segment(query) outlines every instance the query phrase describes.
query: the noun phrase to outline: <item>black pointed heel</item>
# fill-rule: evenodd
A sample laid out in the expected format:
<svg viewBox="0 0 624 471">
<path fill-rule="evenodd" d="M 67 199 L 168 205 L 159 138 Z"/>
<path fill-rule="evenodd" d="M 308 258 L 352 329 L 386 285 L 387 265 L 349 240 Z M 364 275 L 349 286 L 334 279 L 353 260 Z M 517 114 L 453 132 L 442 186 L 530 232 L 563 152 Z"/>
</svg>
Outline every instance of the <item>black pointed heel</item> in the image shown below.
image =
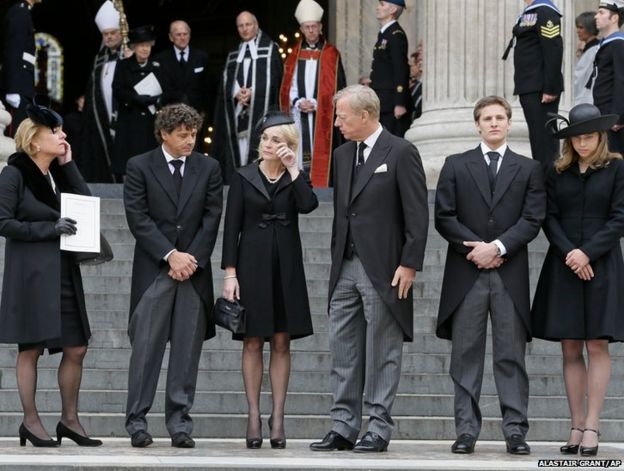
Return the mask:
<svg viewBox="0 0 624 471">
<path fill-rule="evenodd" d="M 87 447 L 95 447 L 100 446 L 104 443 L 101 440 L 88 438 L 90 437 L 83 436 L 65 426 L 62 422 L 58 422 L 56 429 L 58 444 L 61 446 L 62 438 L 65 437 L 75 442 L 78 446 Z"/>
<path fill-rule="evenodd" d="M 276 449 L 282 449 L 286 448 L 286 440 L 285 436 L 280 438 L 270 438 L 270 442 L 271 448 Z M 268 420 L 268 424 L 270 432 L 272 431 L 273 422 L 273 418 L 271 414 Z"/>
<path fill-rule="evenodd" d="M 580 455 L 583 456 L 593 456 L 597 455 L 598 450 L 599 446 L 597 445 L 593 447 L 588 447 L 580 446 Z M 596 433 L 598 438 L 601 435 L 599 431 L 595 429 L 590 429 L 588 428 L 583 431 L 588 431 Z"/>
<path fill-rule="evenodd" d="M 20 446 L 25 446 L 28 439 L 34 447 L 56 447 L 60 445 L 56 440 L 52 439 L 45 440 L 40 438 L 36 436 L 26 428 L 24 424 L 22 423 L 19 428 Z"/>
<path fill-rule="evenodd" d="M 564 454 L 569 454 L 574 455 L 578 453 L 580 445 L 580 441 L 578 444 L 567 444 L 563 446 L 560 447 L 560 452 Z M 584 430 L 577 427 L 571 427 L 570 431 L 574 431 L 574 430 L 578 431 L 582 433 L 584 432 Z"/>
<path fill-rule="evenodd" d="M 262 435 L 262 425 L 261 418 L 259 418 L 260 433 L 260 437 L 256 437 L 250 438 L 251 437 L 246 437 L 246 447 L 249 449 L 257 449 L 261 448 L 263 442 Z M 249 417 L 248 420 L 249 422 Z"/>
</svg>

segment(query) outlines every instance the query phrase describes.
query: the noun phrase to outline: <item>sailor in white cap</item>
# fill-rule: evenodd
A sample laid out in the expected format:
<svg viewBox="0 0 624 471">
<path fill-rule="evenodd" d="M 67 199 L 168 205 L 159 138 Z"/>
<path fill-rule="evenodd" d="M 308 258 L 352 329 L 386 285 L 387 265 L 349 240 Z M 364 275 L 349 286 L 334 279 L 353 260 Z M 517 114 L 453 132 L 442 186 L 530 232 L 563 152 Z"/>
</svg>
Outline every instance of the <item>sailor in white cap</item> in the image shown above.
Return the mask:
<svg viewBox="0 0 624 471">
<path fill-rule="evenodd" d="M 624 22 L 624 0 L 602 0 L 595 17 L 597 27 L 602 38 L 595 60 L 595 70 L 593 80 L 593 95 L 594 103 L 600 110 L 601 114 L 619 114 L 619 119 L 608 132 L 609 144 L 609 150 L 613 152 L 624 153 L 624 87 L 624 35 L 620 30 Z M 591 81 L 587 86 L 591 86 Z"/>
<path fill-rule="evenodd" d="M 300 167 L 309 174 L 314 187 L 326 187 L 331 185 L 331 155 L 333 149 L 342 143 L 342 139 L 333 126 L 334 108 L 332 96 L 346 85 L 344 70 L 342 65 L 339 51 L 325 40 L 322 34 L 322 25 L 323 9 L 315 0 L 301 0 L 295 11 L 295 17 L 300 25 L 300 30 L 303 36 L 286 60 L 284 67 L 284 77 L 280 91 L 280 106 L 283 112 L 291 112 L 301 131 L 302 137 L 299 146 L 298 159 Z"/>
<path fill-rule="evenodd" d="M 95 58 L 85 96 L 85 113 L 86 119 L 85 126 L 88 140 L 92 145 L 89 152 L 82 155 L 79 164 L 81 172 L 87 182 L 108 183 L 114 182 L 110 168 L 110 156 L 114 135 L 112 123 L 116 114 L 116 105 L 113 100 L 112 83 L 117 63 L 121 56 L 122 35 L 120 29 L 120 15 L 111 0 L 106 0 L 99 9 L 95 18 L 95 22 L 102 36 L 102 44 Z"/>
</svg>

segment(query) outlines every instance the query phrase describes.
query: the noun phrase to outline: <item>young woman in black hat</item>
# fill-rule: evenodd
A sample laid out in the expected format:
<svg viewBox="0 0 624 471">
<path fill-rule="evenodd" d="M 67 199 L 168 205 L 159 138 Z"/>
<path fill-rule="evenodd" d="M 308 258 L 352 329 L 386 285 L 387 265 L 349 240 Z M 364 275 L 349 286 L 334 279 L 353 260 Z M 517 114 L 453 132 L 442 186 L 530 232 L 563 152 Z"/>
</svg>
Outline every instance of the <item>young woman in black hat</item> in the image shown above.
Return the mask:
<svg viewBox="0 0 624 471">
<path fill-rule="evenodd" d="M 568 120 L 559 116 L 550 121 L 554 136 L 564 140 L 562 153 L 547 176 L 548 209 L 543 228 L 550 244 L 541 272 L 532 308 L 532 331 L 534 337 L 561 342 L 563 357 L 563 372 L 571 416 L 571 429 L 568 443 L 559 449 L 565 454 L 595 455 L 598 450 L 600 416 L 610 377 L 611 365 L 608 346 L 609 342 L 624 340 L 624 263 L 619 241 L 624 234 L 624 162 L 621 155 L 609 152 L 606 132 L 619 119 L 617 115 L 602 115 L 596 106 L 589 104 L 580 104 L 571 109 Z M 583 354 L 584 345 L 588 354 L 588 362 L 586 366 Z M 561 120 L 568 124 L 564 127 L 556 124 Z"/>
<path fill-rule="evenodd" d="M 0 235 L 6 238 L 4 273 L 0 311 L 0 343 L 18 343 L 16 371 L 18 390 L 24 413 L 23 422 L 19 429 L 20 443 L 23 447 L 28 439 L 36 447 L 51 447 L 60 445 L 62 438 L 67 437 L 81 446 L 99 446 L 103 442 L 88 438 L 78 418 L 78 401 L 83 361 L 91 334 L 86 310 L 80 270 L 73 253 L 60 250 L 59 239 L 62 234 L 75 234 L 77 230 L 76 221 L 60 217 L 60 192 L 89 195 L 89 190 L 72 158 L 71 148 L 62 129 L 63 119 L 51 109 L 30 104 L 27 111 L 28 117 L 18 127 L 15 137 L 18 152 L 9 157 L 8 164 L 0 175 Z M 56 428 L 57 440 L 50 438 L 40 419 L 35 400 L 38 359 L 47 347 L 50 354 L 63 352 L 58 372 L 58 379 L 62 404 L 61 418 Z"/>
<path fill-rule="evenodd" d="M 233 335 L 235 339 L 244 341 L 243 348 L 242 370 L 248 404 L 248 417 L 246 444 L 248 448 L 260 448 L 262 444 L 262 429 L 259 404 L 263 372 L 263 341 L 270 339 L 271 353 L 269 372 L 271 383 L 273 407 L 269 421 L 271 448 L 284 448 L 286 444 L 284 425 L 284 408 L 290 371 L 290 340 L 307 336 L 313 332 L 304 271 L 302 250 L 298 226 L 298 213 L 310 213 L 319 205 L 308 178 L 298 167 L 296 157 L 299 135 L 292 118 L 282 112 L 265 117 L 260 128 L 259 161 L 238 169 L 233 173 L 228 196 L 224 227 L 222 267 L 225 271 L 223 295 L 228 300 L 239 299 L 246 310 L 246 334 L 242 336 Z"/>
</svg>

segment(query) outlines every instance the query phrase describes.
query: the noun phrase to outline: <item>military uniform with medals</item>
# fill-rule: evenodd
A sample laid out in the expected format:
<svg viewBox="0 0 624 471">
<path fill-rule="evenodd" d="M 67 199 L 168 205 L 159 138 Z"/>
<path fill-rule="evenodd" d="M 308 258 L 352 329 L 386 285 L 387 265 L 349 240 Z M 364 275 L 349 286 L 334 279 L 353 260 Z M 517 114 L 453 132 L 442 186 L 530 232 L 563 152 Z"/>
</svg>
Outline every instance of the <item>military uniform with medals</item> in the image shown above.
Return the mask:
<svg viewBox="0 0 624 471">
<path fill-rule="evenodd" d="M 532 157 L 540 161 L 545 169 L 551 166 L 559 151 L 559 142 L 550 135 L 545 126 L 549 113 L 557 113 L 561 93 L 564 89 L 562 72 L 563 44 L 561 33 L 561 13 L 551 0 L 535 0 L 525 8 L 513 29 L 513 37 L 503 57 L 505 60 L 514 44 L 514 94 L 519 96 L 529 130 Z M 555 100 L 549 103 L 542 103 L 542 94 L 557 96 Z"/>
</svg>

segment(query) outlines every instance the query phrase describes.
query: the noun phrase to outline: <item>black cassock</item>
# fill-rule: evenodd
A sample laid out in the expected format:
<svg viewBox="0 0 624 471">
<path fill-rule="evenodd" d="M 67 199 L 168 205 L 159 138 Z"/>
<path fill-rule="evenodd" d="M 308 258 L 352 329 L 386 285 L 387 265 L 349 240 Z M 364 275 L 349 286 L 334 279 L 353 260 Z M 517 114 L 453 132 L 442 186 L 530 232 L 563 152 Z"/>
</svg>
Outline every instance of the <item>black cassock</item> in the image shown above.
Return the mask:
<svg viewBox="0 0 624 471">
<path fill-rule="evenodd" d="M 229 183 L 230 177 L 234 169 L 241 166 L 241 159 L 238 143 L 239 136 L 247 135 L 249 140 L 248 153 L 248 159 L 242 161 L 251 162 L 257 157 L 257 149 L 259 142 L 259 136 L 256 129 L 262 118 L 269 110 L 277 110 L 279 106 L 278 101 L 279 91 L 283 70 L 282 64 L 277 46 L 268 35 L 259 30 L 255 40 L 257 48 L 257 58 L 250 63 L 246 83 L 241 83 L 243 75 L 243 62 L 237 62 L 240 49 L 246 45 L 243 41 L 238 48 L 229 52 L 223 72 L 220 83 L 215 114 L 215 138 L 213 146 L 213 155 L 220 162 L 225 183 Z M 252 89 L 252 97 L 245 119 L 236 116 L 236 100 L 231 96 L 236 82 Z"/>
</svg>

